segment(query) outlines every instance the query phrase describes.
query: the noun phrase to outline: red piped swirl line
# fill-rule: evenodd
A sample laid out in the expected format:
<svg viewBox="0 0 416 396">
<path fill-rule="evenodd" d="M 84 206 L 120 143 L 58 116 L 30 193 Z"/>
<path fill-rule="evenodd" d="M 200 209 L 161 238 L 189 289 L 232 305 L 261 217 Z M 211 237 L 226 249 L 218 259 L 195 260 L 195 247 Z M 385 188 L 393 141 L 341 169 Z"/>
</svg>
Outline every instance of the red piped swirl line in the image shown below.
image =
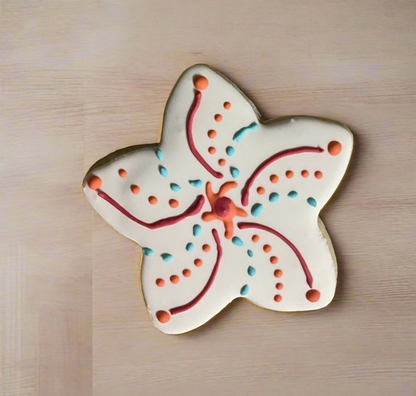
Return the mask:
<svg viewBox="0 0 416 396">
<path fill-rule="evenodd" d="M 192 130 L 193 124 L 193 120 L 197 110 L 198 110 L 201 101 L 202 95 L 201 91 L 196 90 L 194 100 L 190 108 L 187 120 L 186 129 L 186 133 L 188 144 L 192 153 L 196 159 L 200 162 L 202 166 L 216 178 L 223 178 L 223 174 L 214 170 L 203 158 L 200 154 L 196 148 L 194 143 Z"/>
<path fill-rule="evenodd" d="M 310 272 L 306 262 L 301 254 L 294 244 L 285 237 L 285 236 L 271 228 L 257 223 L 243 222 L 237 223 L 238 229 L 246 229 L 250 228 L 259 229 L 270 233 L 278 237 L 290 247 L 295 254 L 299 260 L 306 277 L 307 283 L 311 289 L 313 286 L 313 278 Z"/>
<path fill-rule="evenodd" d="M 242 196 L 241 201 L 243 206 L 247 206 L 249 197 L 249 190 L 254 182 L 254 181 L 263 170 L 272 163 L 284 157 L 291 155 L 305 153 L 323 153 L 324 149 L 317 147 L 302 146 L 300 147 L 289 149 L 279 152 L 273 155 L 261 163 L 247 180 L 241 192 Z"/>
<path fill-rule="evenodd" d="M 216 262 L 213 268 L 210 276 L 207 282 L 204 287 L 201 291 L 194 299 L 187 303 L 183 305 L 175 307 L 169 310 L 172 315 L 174 315 L 188 310 L 196 305 L 204 296 L 208 291 L 212 285 L 214 281 L 218 271 L 223 251 L 217 230 L 213 228 L 212 232 L 217 248 L 217 257 Z"/>
<path fill-rule="evenodd" d="M 188 217 L 195 215 L 200 212 L 203 206 L 205 199 L 203 195 L 198 195 L 194 202 L 181 214 L 174 216 L 161 219 L 156 221 L 152 223 L 147 223 L 137 218 L 130 213 L 120 205 L 106 193 L 102 191 L 98 191 L 98 196 L 99 196 L 108 202 L 117 209 L 123 214 L 130 219 L 135 222 L 147 228 L 151 229 L 155 229 L 175 224 Z"/>
</svg>

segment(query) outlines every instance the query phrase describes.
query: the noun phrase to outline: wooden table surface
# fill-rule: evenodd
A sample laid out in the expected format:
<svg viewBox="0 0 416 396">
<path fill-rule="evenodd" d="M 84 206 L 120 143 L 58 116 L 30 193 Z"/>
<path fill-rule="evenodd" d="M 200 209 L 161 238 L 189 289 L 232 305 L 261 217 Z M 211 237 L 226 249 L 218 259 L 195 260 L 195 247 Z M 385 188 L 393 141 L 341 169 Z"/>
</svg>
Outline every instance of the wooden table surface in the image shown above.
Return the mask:
<svg viewBox="0 0 416 396">
<path fill-rule="evenodd" d="M 1 163 L 0 236 L 1 271 L 0 284 L 1 327 L 0 394 L 10 396 L 256 395 L 367 396 L 416 395 L 416 1 L 303 1 L 299 0 L 273 1 L 17 0 L 0 1 L 0 159 Z M 258 107 L 264 118 L 293 114 L 321 116 L 345 122 L 355 134 L 356 150 L 347 177 L 322 216 L 332 237 L 339 262 L 339 287 L 334 302 L 321 312 L 282 314 L 259 309 L 241 300 L 234 303 L 203 328 L 184 336 L 166 336 L 155 329 L 149 320 L 137 282 L 139 248 L 107 225 L 84 200 L 80 185 L 86 171 L 98 159 L 117 148 L 156 141 L 166 98 L 180 73 L 195 62 L 212 65 L 237 82 Z"/>
</svg>

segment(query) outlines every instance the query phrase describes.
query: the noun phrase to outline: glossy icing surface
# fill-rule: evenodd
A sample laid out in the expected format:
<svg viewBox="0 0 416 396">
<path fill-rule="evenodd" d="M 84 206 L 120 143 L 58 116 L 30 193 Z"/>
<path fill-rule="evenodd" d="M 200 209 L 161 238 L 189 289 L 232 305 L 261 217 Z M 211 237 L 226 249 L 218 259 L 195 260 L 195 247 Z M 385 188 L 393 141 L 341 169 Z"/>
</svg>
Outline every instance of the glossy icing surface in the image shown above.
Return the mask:
<svg viewBox="0 0 416 396">
<path fill-rule="evenodd" d="M 147 308 L 155 326 L 166 334 L 180 334 L 201 326 L 237 297 L 246 298 L 261 307 L 282 312 L 315 310 L 327 306 L 334 297 L 337 278 L 336 258 L 328 235 L 319 217 L 319 212 L 334 193 L 346 171 L 353 150 L 353 137 L 347 127 L 332 121 L 309 117 L 285 117 L 264 123 L 253 105 L 232 82 L 206 65 L 194 65 L 182 74 L 173 89 L 165 109 L 160 143 L 118 153 L 92 167 L 85 177 L 83 186 L 86 197 L 95 210 L 115 229 L 141 246 L 143 251 L 140 269 L 141 286 Z"/>
</svg>

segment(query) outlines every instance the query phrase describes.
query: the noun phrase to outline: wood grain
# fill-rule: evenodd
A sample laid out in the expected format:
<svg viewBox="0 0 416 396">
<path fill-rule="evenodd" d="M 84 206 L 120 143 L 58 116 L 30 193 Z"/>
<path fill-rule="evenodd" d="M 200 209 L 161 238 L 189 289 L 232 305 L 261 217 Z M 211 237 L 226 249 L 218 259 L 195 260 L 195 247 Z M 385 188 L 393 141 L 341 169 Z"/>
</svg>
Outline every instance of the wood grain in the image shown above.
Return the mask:
<svg viewBox="0 0 416 396">
<path fill-rule="evenodd" d="M 416 1 L 299 1 L 251 1 L 211 0 L 206 2 L 125 0 L 4 0 L 0 1 L 0 170 L 1 174 L 0 227 L 1 272 L 0 285 L 1 326 L 0 393 L 7 396 L 220 395 L 407 395 L 416 395 L 416 270 L 416 185 L 415 181 L 416 155 Z M 314 313 L 280 314 L 263 310 L 238 300 L 202 329 L 176 338 L 160 334 L 150 323 L 137 283 L 138 247 L 112 230 L 84 201 L 80 186 L 84 174 L 95 161 L 117 148 L 156 141 L 166 97 L 182 70 L 199 61 L 215 67 L 234 80 L 256 104 L 265 118 L 291 114 L 323 116 L 344 122 L 354 131 L 356 148 L 351 168 L 340 189 L 322 215 L 334 243 L 340 265 L 340 281 L 335 301 L 326 309 Z"/>
</svg>

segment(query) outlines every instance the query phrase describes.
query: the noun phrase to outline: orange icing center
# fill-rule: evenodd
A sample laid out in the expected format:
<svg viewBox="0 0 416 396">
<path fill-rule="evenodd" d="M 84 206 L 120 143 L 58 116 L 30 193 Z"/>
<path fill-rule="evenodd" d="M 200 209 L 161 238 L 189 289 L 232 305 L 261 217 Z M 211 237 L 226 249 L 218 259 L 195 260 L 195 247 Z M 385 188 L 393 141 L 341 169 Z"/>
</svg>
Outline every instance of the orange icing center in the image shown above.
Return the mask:
<svg viewBox="0 0 416 396">
<path fill-rule="evenodd" d="M 231 239 L 233 235 L 233 216 L 246 217 L 247 213 L 243 209 L 236 206 L 231 199 L 225 197 L 226 192 L 233 188 L 237 187 L 237 182 L 227 182 L 222 185 L 219 190 L 215 195 L 212 190 L 211 183 L 207 181 L 206 188 L 206 194 L 211 206 L 211 211 L 202 213 L 202 220 L 206 221 L 219 220 L 223 222 L 225 229 L 224 235 L 227 239 Z"/>
</svg>

